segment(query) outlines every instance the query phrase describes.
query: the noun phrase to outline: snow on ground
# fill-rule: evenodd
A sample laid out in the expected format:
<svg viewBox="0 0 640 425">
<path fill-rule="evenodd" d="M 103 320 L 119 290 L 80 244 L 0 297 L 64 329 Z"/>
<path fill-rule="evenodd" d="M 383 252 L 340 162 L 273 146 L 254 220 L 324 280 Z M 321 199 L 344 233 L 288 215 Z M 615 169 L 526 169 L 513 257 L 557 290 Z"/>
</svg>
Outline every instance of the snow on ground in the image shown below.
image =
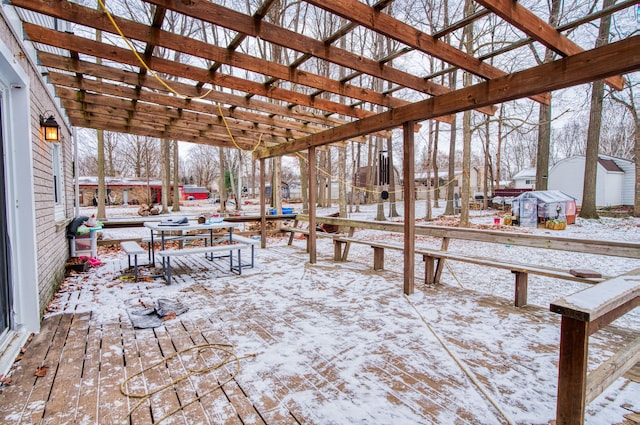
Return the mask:
<svg viewBox="0 0 640 425">
<path fill-rule="evenodd" d="M 269 238 L 266 250 L 257 250 L 257 267 L 242 273 L 247 284 L 239 285 L 236 277 L 215 271 L 208 280 L 197 282 L 223 294 L 221 309 L 269 310 L 271 316 L 282 317 L 278 344 L 263 346 L 228 329 L 221 332 L 237 346 L 237 352 L 261 352 L 255 361 L 244 363 L 239 379 L 268 391 L 271 379 L 287 380 L 302 375 L 311 352 L 327 360 L 340 362 L 341 378 L 350 383 L 342 392 L 353 395 L 362 405 L 357 406 L 348 400 L 326 404 L 312 391 L 289 401 L 304 410 L 313 423 L 323 424 L 380 423 L 426 423 L 419 411 L 395 409 L 375 383 L 375 378 L 365 373 L 368 367 L 384 367 L 384 350 L 403 350 L 415 363 L 415 369 L 425 368 L 446 379 L 468 381 L 470 374 L 484 377 L 481 385 L 469 384 L 451 397 L 468 408 L 486 411 L 486 424 L 501 423 L 507 418 L 515 424 L 547 423 L 554 418 L 557 375 L 557 354 L 536 355 L 536 347 L 558 347 L 559 320 L 549 322 L 547 308 L 553 300 L 583 289 L 586 285 L 536 276 L 529 276 L 529 303 L 542 307 L 538 326 L 531 326 L 515 308 L 508 310 L 513 298 L 513 276 L 508 271 L 451 262 L 442 279 L 453 290 L 438 292 L 424 285 L 409 298 L 401 294 L 403 258 L 398 252 L 386 253 L 384 272 L 371 273 L 372 255 L 370 247 L 358 245 L 351 246 L 349 263 L 332 263 L 333 248 L 328 240 L 318 239 L 318 262 L 314 266 L 305 261 L 304 240 L 296 240 L 294 249 L 286 246 L 286 238 Z M 63 311 L 93 311 L 93 320 L 108 323 L 125 314 L 127 306 L 160 298 L 186 297 L 185 290 L 197 280 L 167 287 L 160 278 L 133 283 L 120 280 L 119 270 L 126 266 L 126 257 L 120 252 L 101 252 L 100 258 L 106 265 L 101 272 L 70 278 L 61 291 L 81 290 L 77 297 L 58 297 L 51 306 L 51 315 Z M 615 275 L 640 267 L 640 260 L 494 244 L 454 241 L 448 248 L 470 254 L 517 259 L 521 262 L 597 270 L 606 275 Z M 636 218 L 603 218 L 599 220 L 578 220 L 563 231 L 499 227 L 506 231 L 588 239 L 640 242 L 640 220 Z M 620 423 L 629 412 L 621 405 L 636 411 L 640 410 L 640 385 L 620 378 L 602 395 L 589 405 L 586 423 L 593 425 Z M 612 354 L 605 343 L 596 335 L 590 345 L 591 369 Z M 188 297 L 190 309 L 186 316 L 195 320 L 210 313 L 202 296 L 192 292 Z M 483 306 L 459 293 L 460 288 L 477 292 L 480 298 L 501 299 L 507 310 Z M 103 238 L 120 239 L 147 235 L 147 229 L 105 229 Z M 636 333 L 640 327 L 640 313 L 637 309 L 615 323 Z M 472 224 L 491 226 L 496 212 L 472 210 Z M 213 206 L 205 203 L 184 207 L 180 214 L 196 215 L 202 212 L 213 212 Z M 361 206 L 361 212 L 349 215 L 355 219 L 374 220 L 376 206 Z M 108 209 L 108 216 L 135 216 L 136 207 Z M 300 322 L 292 313 L 302 303 L 316 306 L 304 312 L 305 320 Z M 338 324 L 337 316 L 352 314 L 353 327 Z M 357 237 L 379 237 L 379 232 L 359 231 Z M 283 257 L 301 263 L 294 267 L 283 266 Z M 421 349 L 427 343 L 441 348 L 426 352 Z M 417 204 L 416 217 L 424 217 L 423 205 Z M 318 216 L 334 212 L 337 208 L 318 210 Z M 437 423 L 453 423 L 452 418 L 445 415 Z M 449 398 L 439 399 L 435 394 L 434 403 L 448 403 Z M 421 243 L 439 245 L 439 241 L 425 239 Z M 420 270 L 421 259 L 416 259 L 416 270 Z M 80 214 L 89 215 L 94 211 L 87 209 Z M 493 354 L 490 347 L 501 348 Z M 509 367 L 497 367 L 509 361 Z M 515 366 L 508 360 L 518 359 Z"/>
</svg>

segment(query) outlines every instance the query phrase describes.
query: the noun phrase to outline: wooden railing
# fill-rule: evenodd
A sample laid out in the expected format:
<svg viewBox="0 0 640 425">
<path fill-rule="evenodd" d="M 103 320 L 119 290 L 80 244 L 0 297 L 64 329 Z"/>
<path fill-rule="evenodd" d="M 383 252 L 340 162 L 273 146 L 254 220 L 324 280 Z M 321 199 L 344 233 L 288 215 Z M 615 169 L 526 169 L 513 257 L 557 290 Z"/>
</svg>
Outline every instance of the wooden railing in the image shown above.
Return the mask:
<svg viewBox="0 0 640 425">
<path fill-rule="evenodd" d="M 428 225 L 415 225 L 415 235 L 483 242 L 557 250 L 640 259 L 640 243 L 634 242 L 627 242 L 594 240 L 514 233 L 495 230 L 486 230 Z M 366 229 L 386 231 L 397 233 L 404 233 L 404 223 L 344 219 L 344 218 L 317 217 L 315 222 L 338 225 L 342 228 Z M 300 221 L 308 221 L 308 215 L 297 214 L 296 219 Z"/>
<path fill-rule="evenodd" d="M 631 310 L 640 305 L 640 268 L 626 274 L 616 277 L 554 302 L 550 306 L 551 311 L 562 314 L 559 365 L 556 425 L 582 425 L 584 421 L 585 407 L 618 378 L 640 361 L 640 337 L 621 349 L 591 373 L 587 373 L 589 336 Z"/>
</svg>

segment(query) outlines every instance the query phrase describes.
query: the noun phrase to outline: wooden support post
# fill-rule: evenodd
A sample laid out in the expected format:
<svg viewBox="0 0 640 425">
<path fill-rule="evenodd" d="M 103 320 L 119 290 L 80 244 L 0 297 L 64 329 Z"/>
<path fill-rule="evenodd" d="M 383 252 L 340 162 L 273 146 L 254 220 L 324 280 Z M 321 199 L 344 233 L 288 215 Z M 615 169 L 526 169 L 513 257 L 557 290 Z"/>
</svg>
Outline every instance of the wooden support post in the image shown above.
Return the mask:
<svg viewBox="0 0 640 425">
<path fill-rule="evenodd" d="M 384 269 L 384 248 L 377 247 L 373 247 L 374 253 L 374 261 L 373 270 L 375 271 Z"/>
<path fill-rule="evenodd" d="M 267 233 L 266 224 L 267 224 L 266 217 L 265 193 L 266 191 L 266 161 L 264 158 L 260 158 L 260 196 L 261 236 L 261 248 L 266 248 L 266 237 Z M 293 232 L 290 239 L 289 245 L 291 245 L 293 237 Z"/>
<path fill-rule="evenodd" d="M 586 383 L 587 379 L 589 323 L 565 316 L 563 316 L 561 322 L 560 351 L 558 377 L 557 412 L 556 425 L 583 425 L 586 399 Z"/>
<path fill-rule="evenodd" d="M 423 255 L 423 259 L 425 263 L 425 284 L 431 284 L 435 283 L 435 264 L 434 257 L 426 255 Z"/>
<path fill-rule="evenodd" d="M 413 294 L 415 289 L 415 187 L 415 182 L 413 177 L 415 174 L 415 154 L 414 137 L 415 123 L 412 121 L 403 122 L 403 175 L 412 177 L 403 179 L 404 203 L 404 294 L 409 295 Z"/>
<path fill-rule="evenodd" d="M 316 212 L 317 192 L 316 169 L 316 149 L 314 145 L 308 149 L 308 177 L 309 181 L 308 186 L 308 193 L 309 227 L 308 244 L 309 260 L 312 265 L 317 262 L 316 244 Z"/>
<path fill-rule="evenodd" d="M 528 279 L 528 273 L 520 271 L 512 271 L 515 275 L 515 303 L 514 303 L 516 307 L 524 307 L 527 303 Z"/>
</svg>

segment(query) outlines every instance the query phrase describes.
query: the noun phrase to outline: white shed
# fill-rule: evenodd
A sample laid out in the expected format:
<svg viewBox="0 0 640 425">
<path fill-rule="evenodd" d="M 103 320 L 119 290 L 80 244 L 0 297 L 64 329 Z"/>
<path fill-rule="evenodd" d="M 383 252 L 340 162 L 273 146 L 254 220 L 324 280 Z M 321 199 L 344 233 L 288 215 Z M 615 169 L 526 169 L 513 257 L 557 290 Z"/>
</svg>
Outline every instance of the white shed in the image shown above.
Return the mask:
<svg viewBox="0 0 640 425">
<path fill-rule="evenodd" d="M 596 182 L 596 205 L 600 207 L 626 205 L 633 205 L 634 200 L 635 167 L 632 161 L 599 154 L 597 169 Z M 549 171 L 548 189 L 559 190 L 575 198 L 578 205 L 582 204 L 585 163 L 585 156 L 573 156 L 557 162 Z"/>
</svg>

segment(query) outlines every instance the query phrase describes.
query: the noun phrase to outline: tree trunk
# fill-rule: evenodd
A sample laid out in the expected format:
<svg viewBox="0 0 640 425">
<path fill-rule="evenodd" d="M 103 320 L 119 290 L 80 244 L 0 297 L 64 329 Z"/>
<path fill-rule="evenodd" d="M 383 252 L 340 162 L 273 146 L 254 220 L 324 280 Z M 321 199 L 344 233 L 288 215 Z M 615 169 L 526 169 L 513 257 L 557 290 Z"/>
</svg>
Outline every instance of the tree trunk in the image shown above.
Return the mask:
<svg viewBox="0 0 640 425">
<path fill-rule="evenodd" d="M 585 160 L 585 169 L 583 189 L 583 197 L 580 212 L 580 216 L 583 218 L 595 219 L 599 217 L 596 210 L 596 189 L 598 158 L 602 116 L 602 105 L 604 93 L 604 82 L 600 80 L 593 82 L 591 100 L 589 125 L 587 135 L 587 140 Z M 608 44 L 611 19 L 609 14 L 602 17 L 600 21 L 599 36 L 594 46 L 599 47 Z M 603 8 L 612 6 L 616 0 L 603 0 Z"/>
<path fill-rule="evenodd" d="M 374 177 L 374 187 L 376 188 L 375 195 L 374 195 L 377 201 L 377 208 L 376 221 L 384 221 L 386 220 L 384 212 L 384 201 L 381 196 L 381 189 L 380 182 L 378 178 L 380 172 L 374 173 L 376 177 Z M 377 160 L 382 149 L 382 139 L 379 137 L 375 137 L 376 143 L 375 147 L 375 151 L 372 157 L 375 162 L 372 169 L 380 171 L 381 162 Z M 405 175 L 405 179 L 410 177 Z"/>
<path fill-rule="evenodd" d="M 396 192 L 395 169 L 393 166 L 393 151 L 392 136 L 389 136 L 386 141 L 388 154 L 389 180 L 389 196 L 390 206 L 389 217 L 399 217 L 400 215 L 397 210 L 396 205 L 397 198 L 396 197 Z"/>
<path fill-rule="evenodd" d="M 227 191 L 226 190 L 226 162 L 224 156 L 224 151 L 222 147 L 219 147 L 219 161 L 220 165 L 219 188 L 219 212 L 223 213 L 226 212 Z"/>
<path fill-rule="evenodd" d="M 170 147 L 170 141 L 166 139 L 161 139 L 162 153 L 162 179 L 161 202 L 162 207 L 160 213 L 163 214 L 169 214 L 168 204 L 170 188 L 170 178 L 171 174 L 170 165 L 171 156 Z"/>
<path fill-rule="evenodd" d="M 346 147 L 342 146 L 337 147 L 338 151 L 338 164 L 339 162 L 338 171 L 338 197 L 339 211 L 340 217 L 345 218 L 347 217 L 347 210 L 346 187 Z"/>
<path fill-rule="evenodd" d="M 309 189 L 308 180 L 308 168 L 307 164 L 308 160 L 307 152 L 300 152 L 298 158 L 299 158 L 300 174 L 301 185 L 302 207 L 302 213 L 307 214 L 309 210 L 309 206 L 308 187 Z"/>
<path fill-rule="evenodd" d="M 548 186 L 548 178 L 551 131 L 551 105 L 540 104 L 539 111 L 538 139 L 537 146 L 536 177 L 535 190 L 547 190 Z"/>
<path fill-rule="evenodd" d="M 455 208 L 458 205 L 454 205 L 455 197 L 455 188 L 454 184 L 455 174 L 455 156 L 456 134 L 456 123 L 457 119 L 454 115 L 454 119 L 450 125 L 451 129 L 450 133 L 449 154 L 448 171 L 447 194 L 447 200 L 444 215 L 455 215 Z"/>
<path fill-rule="evenodd" d="M 426 182 L 426 212 L 425 219 L 429 221 L 432 217 L 432 208 L 431 204 L 432 190 L 432 181 L 437 181 L 437 176 L 434 172 L 432 179 L 432 159 L 432 152 L 431 152 L 433 144 L 434 134 L 434 120 L 429 120 L 429 126 L 427 146 L 426 162 L 425 166 Z"/>
<path fill-rule="evenodd" d="M 97 167 L 98 175 L 97 214 L 97 218 L 102 219 L 106 219 L 106 214 L 105 201 L 106 197 L 105 176 L 105 163 L 104 140 L 104 130 L 97 130 Z"/>
<path fill-rule="evenodd" d="M 635 119 L 635 188 L 634 205 L 634 209 L 633 213 L 635 217 L 640 217 L 640 119 L 636 110 Z"/>
<path fill-rule="evenodd" d="M 437 161 L 438 150 L 439 130 L 440 125 L 439 121 L 435 121 L 434 125 L 435 127 L 433 141 L 433 146 L 432 157 L 430 162 L 433 170 L 433 208 L 439 208 L 439 171 Z"/>
<path fill-rule="evenodd" d="M 461 204 L 461 213 L 459 227 L 469 227 L 469 204 L 471 195 L 470 191 L 471 147 L 471 111 L 465 111 L 463 114 L 463 153 L 462 176 L 462 184 L 460 192 Z M 467 73 L 468 77 L 464 80 L 470 80 L 470 74 Z M 465 81 L 465 87 L 469 81 Z"/>
<path fill-rule="evenodd" d="M 461 208 L 460 227 L 469 227 L 469 213 L 470 189 L 471 149 L 471 111 L 465 111 L 463 114 L 463 144 L 462 185 L 460 194 L 461 198 Z M 473 23 L 469 23 L 464 27 L 463 34 L 463 40 L 465 51 L 472 55 L 473 47 L 474 27 Z M 472 0 L 465 0 L 464 15 L 469 17 L 474 11 L 474 5 Z M 463 86 L 467 87 L 472 85 L 472 75 L 466 71 L 463 75 Z"/>
<path fill-rule="evenodd" d="M 602 103 L 604 91 L 604 84 L 601 80 L 593 83 L 592 90 L 589 125 L 588 127 L 583 188 L 583 195 L 580 213 L 581 218 L 595 219 L 599 218 L 596 209 L 596 188 L 598 161 L 599 142 L 602 116 Z"/>
<path fill-rule="evenodd" d="M 180 211 L 180 200 L 179 177 L 179 143 L 176 139 L 173 143 L 173 192 L 172 211 L 176 212 Z"/>
<path fill-rule="evenodd" d="M 551 132 L 551 104 L 548 105 L 540 104 L 539 113 L 538 135 L 537 148 L 536 173 L 536 177 L 535 190 L 547 190 L 548 186 L 549 158 L 550 154 Z M 554 28 L 557 24 L 560 8 L 560 0 L 552 0 L 549 22 Z M 555 54 L 552 50 L 547 48 L 545 54 L 544 63 L 550 62 L 554 59 Z"/>
</svg>

